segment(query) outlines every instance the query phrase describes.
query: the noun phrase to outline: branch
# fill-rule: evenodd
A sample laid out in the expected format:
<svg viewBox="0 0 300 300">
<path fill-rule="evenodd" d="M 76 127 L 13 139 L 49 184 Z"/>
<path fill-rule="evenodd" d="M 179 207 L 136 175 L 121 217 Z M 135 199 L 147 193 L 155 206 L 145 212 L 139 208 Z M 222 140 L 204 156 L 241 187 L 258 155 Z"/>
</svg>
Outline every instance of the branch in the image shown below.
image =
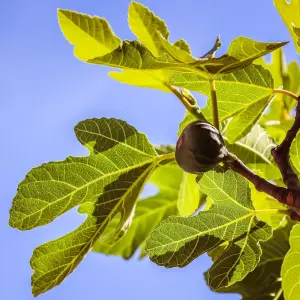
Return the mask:
<svg viewBox="0 0 300 300">
<path fill-rule="evenodd" d="M 284 94 L 289 96 L 297 101 L 299 100 L 299 96 L 298 96 L 294 93 L 290 91 L 281 89 L 274 89 L 273 92 L 277 94 Z"/>
<path fill-rule="evenodd" d="M 294 189 L 282 187 L 277 186 L 260 177 L 251 170 L 239 159 L 232 154 L 230 152 L 224 163 L 230 168 L 241 175 L 249 181 L 253 183 L 255 187 L 258 191 L 267 193 L 269 195 L 280 202 L 289 206 L 295 209 L 290 212 L 290 218 L 295 221 L 300 221 L 300 215 L 296 212 L 299 212 L 300 208 L 300 189 Z"/>
<path fill-rule="evenodd" d="M 284 182 L 288 188 L 299 188 L 299 180 L 292 168 L 289 159 L 289 153 L 292 142 L 296 136 L 298 131 L 300 128 L 300 103 L 298 102 L 296 109 L 296 113 L 295 120 L 292 126 L 288 131 L 285 138 L 281 144 L 275 148 L 271 150 L 272 155 L 281 173 Z"/>
</svg>

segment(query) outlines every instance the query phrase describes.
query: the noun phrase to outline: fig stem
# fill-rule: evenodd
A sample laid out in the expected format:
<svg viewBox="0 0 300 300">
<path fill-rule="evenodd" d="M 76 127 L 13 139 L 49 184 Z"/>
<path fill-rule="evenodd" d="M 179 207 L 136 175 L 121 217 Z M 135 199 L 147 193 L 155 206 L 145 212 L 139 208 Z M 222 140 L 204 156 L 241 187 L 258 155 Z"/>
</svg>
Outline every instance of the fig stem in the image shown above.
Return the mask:
<svg viewBox="0 0 300 300">
<path fill-rule="evenodd" d="M 185 107 L 189 113 L 190 113 L 196 117 L 198 119 L 203 119 L 203 115 L 201 113 L 200 109 L 196 103 L 192 104 L 191 103 L 189 99 L 174 86 L 166 84 L 166 86 L 171 92 L 177 96 L 177 97 Z M 192 101 L 195 100 L 193 97 Z"/>
<path fill-rule="evenodd" d="M 210 91 L 212 104 L 213 122 L 214 127 L 218 130 L 219 130 L 219 124 L 218 107 L 217 98 L 215 84 L 214 80 L 211 77 L 209 80 L 210 87 Z"/>
<path fill-rule="evenodd" d="M 273 89 L 273 93 L 276 94 L 283 94 L 287 95 L 292 98 L 296 100 L 297 101 L 299 101 L 299 96 L 292 92 L 287 90 L 281 89 Z"/>
</svg>

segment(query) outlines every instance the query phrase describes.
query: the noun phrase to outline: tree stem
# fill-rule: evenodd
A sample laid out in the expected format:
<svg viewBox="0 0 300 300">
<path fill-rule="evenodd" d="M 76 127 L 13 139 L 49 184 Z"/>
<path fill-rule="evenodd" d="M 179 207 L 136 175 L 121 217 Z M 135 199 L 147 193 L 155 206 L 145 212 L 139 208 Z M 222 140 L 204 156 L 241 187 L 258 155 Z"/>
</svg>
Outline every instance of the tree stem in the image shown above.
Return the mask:
<svg viewBox="0 0 300 300">
<path fill-rule="evenodd" d="M 218 108 L 217 97 L 216 92 L 215 83 L 213 79 L 209 79 L 210 89 L 212 105 L 213 119 L 213 124 L 219 131 L 219 123 Z"/>
</svg>

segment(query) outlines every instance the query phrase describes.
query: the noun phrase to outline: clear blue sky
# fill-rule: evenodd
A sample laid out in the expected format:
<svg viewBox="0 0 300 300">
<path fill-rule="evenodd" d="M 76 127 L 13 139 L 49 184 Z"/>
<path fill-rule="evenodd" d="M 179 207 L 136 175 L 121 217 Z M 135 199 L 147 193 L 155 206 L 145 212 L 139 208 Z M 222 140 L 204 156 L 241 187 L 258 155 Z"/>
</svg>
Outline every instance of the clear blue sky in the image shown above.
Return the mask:
<svg viewBox="0 0 300 300">
<path fill-rule="evenodd" d="M 74 210 L 59 218 L 50 225 L 30 231 L 22 232 L 8 227 L 8 212 L 18 184 L 31 168 L 48 161 L 62 160 L 69 155 L 85 155 L 86 151 L 76 140 L 72 129 L 77 122 L 86 118 L 107 116 L 124 119 L 141 131 L 147 133 L 152 143 L 168 143 L 176 141 L 177 126 L 184 113 L 183 107 L 173 96 L 165 93 L 123 85 L 106 76 L 107 68 L 85 64 L 77 60 L 72 54 L 73 49 L 64 38 L 58 27 L 56 13 L 57 8 L 70 9 L 107 18 L 118 37 L 130 39 L 134 38 L 127 25 L 127 10 L 130 0 L 2 0 L 0 6 L 1 10 L 0 27 L 1 34 L 0 63 L 2 71 L 0 75 L 0 125 L 1 131 L 0 164 L 1 200 L 0 219 L 1 245 L 0 249 L 1 265 L 0 272 L 1 300 L 31 300 L 30 277 L 32 272 L 29 265 L 29 260 L 34 248 L 47 241 L 59 237 L 75 228 L 85 219 Z M 204 255 L 183 269 L 166 269 L 155 265 L 148 260 L 127 262 L 119 258 L 90 253 L 73 273 L 58 287 L 39 297 L 41 300 L 86 299 L 140 299 L 149 300 L 170 299 L 174 300 L 223 299 L 240 299 L 235 295 L 222 295 L 211 292 L 204 282 L 203 273 L 210 265 L 209 259 Z M 249 1 L 231 0 L 188 0 L 184 1 L 140 0 L 168 23 L 172 41 L 183 37 L 189 42 L 196 56 L 204 54 L 211 46 L 219 33 L 225 50 L 232 39 L 240 35 L 263 41 L 281 41 L 290 39 L 288 32 L 276 11 L 271 0 L 253 0 Z M 285 48 L 288 60 L 295 59 L 296 55 L 292 43 Z M 204 103 L 201 97 L 200 105 Z"/>
</svg>

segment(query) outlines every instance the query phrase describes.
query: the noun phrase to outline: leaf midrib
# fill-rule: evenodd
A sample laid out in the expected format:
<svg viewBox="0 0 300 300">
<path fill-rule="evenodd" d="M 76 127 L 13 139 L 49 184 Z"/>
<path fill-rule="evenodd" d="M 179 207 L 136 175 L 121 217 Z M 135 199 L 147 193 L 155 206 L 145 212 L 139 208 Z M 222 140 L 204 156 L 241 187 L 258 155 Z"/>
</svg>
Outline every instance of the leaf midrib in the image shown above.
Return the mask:
<svg viewBox="0 0 300 300">
<path fill-rule="evenodd" d="M 96 42 L 99 46 L 103 48 L 107 51 L 111 51 L 111 48 L 110 48 L 103 43 L 100 43 L 95 36 L 90 35 L 77 24 L 73 21 L 72 11 L 71 11 L 60 9 L 59 12 L 64 16 L 67 21 L 73 25 L 78 29 L 86 36 L 90 39 Z M 86 14 L 80 14 L 84 17 L 90 17 L 93 23 L 95 22 L 99 19 L 100 23 L 102 21 L 107 21 L 103 18 L 93 16 L 95 17 L 93 17 Z M 111 32 L 113 37 L 114 38 L 118 39 L 120 43 L 120 40 L 112 33 L 114 32 Z M 66 13 L 67 12 L 71 14 L 71 20 L 69 15 L 68 17 L 66 14 Z M 78 45 L 74 45 L 77 47 L 78 47 Z M 103 27 L 102 30 L 103 32 Z M 89 25 L 88 26 L 89 28 Z"/>
<path fill-rule="evenodd" d="M 50 289 L 57 284 L 57 282 L 61 277 L 62 276 L 65 278 L 72 272 L 74 264 L 83 256 L 83 253 L 87 253 L 86 248 L 90 248 L 89 249 L 93 247 L 92 241 L 98 239 L 101 232 L 102 227 L 107 224 L 108 221 L 109 223 L 110 218 L 123 202 L 122 199 L 126 197 L 131 190 L 138 184 L 140 180 L 148 171 L 149 173 L 147 177 L 151 174 L 150 170 L 152 169 L 153 170 L 155 165 L 154 161 L 150 166 L 143 171 L 138 178 L 132 185 L 124 194 L 120 199 L 120 200 L 110 212 L 106 217 L 105 219 L 98 228 L 86 244 L 87 245 L 83 247 L 78 254 L 70 263 L 66 264 L 67 266 L 56 279 L 49 284 L 44 290 L 39 292 L 39 294 L 40 294 Z M 37 281 L 43 276 L 48 273 L 42 273 L 44 274 L 40 277 L 35 280 Z M 67 271 L 68 269 L 68 272 L 64 275 L 63 273 Z M 54 253 L 48 253 L 50 254 L 48 255 L 52 254 Z M 146 177 L 145 182 L 147 179 Z"/>
<path fill-rule="evenodd" d="M 81 186 L 70 193 L 69 193 L 58 199 L 52 202 L 48 205 L 37 211 L 32 214 L 27 215 L 24 219 L 18 220 L 23 222 L 29 218 L 33 216 L 33 215 L 40 214 L 46 209 L 61 201 L 63 201 L 65 198 L 70 197 L 76 193 L 92 184 L 96 183 L 98 181 L 103 180 L 108 177 L 124 173 L 131 170 L 142 166 L 153 161 L 155 157 L 151 157 L 153 158 L 150 160 L 143 161 L 142 163 L 122 169 L 120 169 L 114 172 L 106 174 L 91 181 Z M 32 226 L 28 228 L 34 228 L 39 221 L 41 219 L 37 219 L 36 223 Z M 60 215 L 64 212 L 65 206 L 61 211 L 58 215 Z M 74 206 L 82 203 L 78 202 L 80 203 L 75 204 Z"/>
</svg>

